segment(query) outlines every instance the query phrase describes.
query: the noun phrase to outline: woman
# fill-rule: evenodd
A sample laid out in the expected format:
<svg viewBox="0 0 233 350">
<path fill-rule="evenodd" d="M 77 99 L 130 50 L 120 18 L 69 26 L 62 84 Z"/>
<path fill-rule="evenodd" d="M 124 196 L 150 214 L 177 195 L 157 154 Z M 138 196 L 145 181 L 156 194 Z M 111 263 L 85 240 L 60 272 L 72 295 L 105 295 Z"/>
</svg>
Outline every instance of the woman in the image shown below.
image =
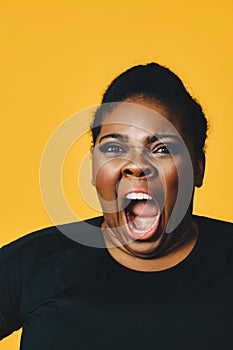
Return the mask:
<svg viewBox="0 0 233 350">
<path fill-rule="evenodd" d="M 115 79 L 105 92 L 101 105 L 95 114 L 92 126 L 93 144 L 93 184 L 96 188 L 103 211 L 103 217 L 95 218 L 83 222 L 48 228 L 28 235 L 2 248 L 0 258 L 0 276 L 1 286 L 0 309 L 1 319 L 0 334 L 2 338 L 23 326 L 21 350 L 34 349 L 139 349 L 150 347 L 156 349 L 233 349 L 232 327 L 233 323 L 233 245 L 232 224 L 192 215 L 192 208 L 194 188 L 201 186 L 205 167 L 204 147 L 206 138 L 207 122 L 200 106 L 189 94 L 178 77 L 169 70 L 155 63 L 131 68 Z M 77 243 L 79 236 L 98 241 L 105 249 Z M 75 241 L 69 239 L 62 233 L 63 229 L 75 237 Z"/>
</svg>

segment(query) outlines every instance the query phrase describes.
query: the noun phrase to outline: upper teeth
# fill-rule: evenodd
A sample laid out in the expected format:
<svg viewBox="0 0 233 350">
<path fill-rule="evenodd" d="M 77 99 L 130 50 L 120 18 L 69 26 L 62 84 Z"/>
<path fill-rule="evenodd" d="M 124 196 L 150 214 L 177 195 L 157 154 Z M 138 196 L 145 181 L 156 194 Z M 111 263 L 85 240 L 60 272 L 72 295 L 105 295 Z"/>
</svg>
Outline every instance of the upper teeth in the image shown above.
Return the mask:
<svg viewBox="0 0 233 350">
<path fill-rule="evenodd" d="M 148 194 L 139 192 L 140 193 L 130 192 L 132 193 L 128 193 L 126 196 L 127 199 L 132 199 L 130 200 L 134 199 L 133 200 L 135 199 L 140 200 L 146 199 L 144 200 L 152 200 L 152 197 L 149 195 Z"/>
</svg>

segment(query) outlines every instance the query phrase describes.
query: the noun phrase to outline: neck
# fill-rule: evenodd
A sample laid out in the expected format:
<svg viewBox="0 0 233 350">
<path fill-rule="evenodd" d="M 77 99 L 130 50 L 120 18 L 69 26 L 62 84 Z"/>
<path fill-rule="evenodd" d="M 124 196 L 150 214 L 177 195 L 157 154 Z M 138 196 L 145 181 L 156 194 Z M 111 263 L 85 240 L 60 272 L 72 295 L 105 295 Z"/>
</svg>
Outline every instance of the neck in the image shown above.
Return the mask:
<svg viewBox="0 0 233 350">
<path fill-rule="evenodd" d="M 197 241 L 198 235 L 198 227 L 192 216 L 188 224 L 184 222 L 182 224 L 176 231 L 166 236 L 164 241 L 161 245 L 157 247 L 155 251 L 149 255 L 137 254 L 131 249 L 130 244 L 126 246 L 118 245 L 113 246 L 111 231 L 104 223 L 103 228 L 103 233 L 106 246 L 112 258 L 122 265 L 130 269 L 135 270 L 148 272 L 165 270 L 173 267 L 183 261 L 192 251 Z"/>
</svg>

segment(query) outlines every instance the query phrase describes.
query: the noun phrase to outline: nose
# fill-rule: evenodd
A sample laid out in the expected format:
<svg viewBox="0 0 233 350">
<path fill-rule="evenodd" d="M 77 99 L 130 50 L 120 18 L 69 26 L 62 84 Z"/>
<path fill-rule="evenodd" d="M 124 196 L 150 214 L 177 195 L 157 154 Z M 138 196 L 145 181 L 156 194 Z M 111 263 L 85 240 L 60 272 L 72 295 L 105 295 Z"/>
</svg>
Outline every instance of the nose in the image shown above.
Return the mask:
<svg viewBox="0 0 233 350">
<path fill-rule="evenodd" d="M 154 174 L 152 167 L 149 165 L 147 165 L 143 166 L 135 162 L 131 161 L 130 161 L 122 167 L 121 172 L 125 177 L 129 177 L 129 176 L 138 178 L 142 179 L 143 178 L 147 178 L 153 176 L 153 172 Z"/>
</svg>

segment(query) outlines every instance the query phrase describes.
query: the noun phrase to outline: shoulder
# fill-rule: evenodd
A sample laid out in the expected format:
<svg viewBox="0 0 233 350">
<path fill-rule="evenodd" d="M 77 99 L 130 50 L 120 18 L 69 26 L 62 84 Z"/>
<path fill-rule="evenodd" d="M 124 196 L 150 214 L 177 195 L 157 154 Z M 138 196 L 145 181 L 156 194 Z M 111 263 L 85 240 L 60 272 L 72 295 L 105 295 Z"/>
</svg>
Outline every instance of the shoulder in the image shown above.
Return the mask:
<svg viewBox="0 0 233 350">
<path fill-rule="evenodd" d="M 204 231 L 205 231 L 206 236 L 208 234 L 212 235 L 216 234 L 221 236 L 222 235 L 229 236 L 229 238 L 233 238 L 233 223 L 216 219 L 211 218 L 202 216 L 196 216 L 195 214 L 194 218 L 197 222 L 200 228 Z"/>
<path fill-rule="evenodd" d="M 28 262 L 37 260 L 42 257 L 56 254 L 57 256 L 61 252 L 72 249 L 79 250 L 83 249 L 84 245 L 80 243 L 79 236 L 85 234 L 88 236 L 88 233 L 98 231 L 98 227 L 100 227 L 102 221 L 102 217 L 89 219 L 84 221 L 49 227 L 29 233 L 8 244 L 4 245 L 0 250 L 0 268 L 9 260 L 22 258 Z"/>
<path fill-rule="evenodd" d="M 97 249 L 80 243 L 79 236 L 89 236 L 94 234 L 98 237 L 102 237 L 100 229 L 99 230 L 103 218 L 99 217 L 80 222 L 76 222 L 63 225 L 50 227 L 30 233 L 6 245 L 0 249 L 0 285 L 4 285 L 7 291 L 9 289 L 11 294 L 21 295 L 21 309 L 26 314 L 36 305 L 43 300 L 53 297 L 64 292 L 75 284 L 80 282 L 85 275 L 87 266 L 96 266 L 101 254 L 102 249 Z M 14 292 L 17 288 L 18 292 Z M 5 294 L 9 294 L 6 290 Z"/>
<path fill-rule="evenodd" d="M 48 302 L 57 296 L 65 293 L 76 285 L 80 286 L 86 273 L 86 265 L 95 266 L 100 254 L 100 249 L 93 249 L 78 242 L 77 235 L 84 234 L 88 235 L 92 233 L 101 236 L 99 228 L 103 218 L 95 218 L 83 222 L 79 222 L 63 225 L 50 227 L 30 233 L 4 246 L 0 250 L 0 284 L 1 288 L 0 299 L 0 339 L 9 334 L 14 330 L 19 328 L 30 313 L 38 306 Z"/>
<path fill-rule="evenodd" d="M 233 224 L 225 221 L 203 217 L 195 217 L 199 227 L 199 236 L 196 247 L 195 253 L 195 262 L 197 267 L 199 278 L 207 293 L 211 295 L 219 295 L 223 297 L 230 296 L 232 299 L 233 291 Z"/>
<path fill-rule="evenodd" d="M 212 264 L 223 265 L 227 262 L 233 267 L 233 225 L 232 223 L 206 217 L 194 216 L 195 219 L 198 224 L 199 228 L 199 244 L 200 250 L 206 258 L 212 259 Z"/>
<path fill-rule="evenodd" d="M 209 247 L 208 249 L 209 251 L 211 247 L 215 247 L 220 252 L 229 251 L 232 255 L 233 243 L 233 224 L 229 222 L 201 216 L 194 216 L 199 228 L 199 233 L 201 241 Z"/>
</svg>

